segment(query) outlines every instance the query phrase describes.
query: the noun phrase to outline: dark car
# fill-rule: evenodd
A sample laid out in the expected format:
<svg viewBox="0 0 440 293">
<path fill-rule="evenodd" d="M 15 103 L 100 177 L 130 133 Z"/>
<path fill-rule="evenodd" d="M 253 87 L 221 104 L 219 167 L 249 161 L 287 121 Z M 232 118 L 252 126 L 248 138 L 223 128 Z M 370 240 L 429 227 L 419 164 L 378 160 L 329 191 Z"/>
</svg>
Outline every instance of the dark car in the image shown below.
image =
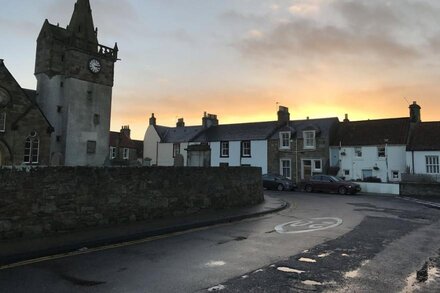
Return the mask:
<svg viewBox="0 0 440 293">
<path fill-rule="evenodd" d="M 295 190 L 296 186 L 295 182 L 281 175 L 277 174 L 265 174 L 262 176 L 263 182 L 263 187 L 268 189 L 272 189 L 280 191 L 287 190 Z"/>
<path fill-rule="evenodd" d="M 360 185 L 353 182 L 347 181 L 335 176 L 325 175 L 314 175 L 308 180 L 302 182 L 301 184 L 303 189 L 308 192 L 318 191 L 327 192 L 336 192 L 340 194 L 354 194 L 361 191 Z"/>
</svg>

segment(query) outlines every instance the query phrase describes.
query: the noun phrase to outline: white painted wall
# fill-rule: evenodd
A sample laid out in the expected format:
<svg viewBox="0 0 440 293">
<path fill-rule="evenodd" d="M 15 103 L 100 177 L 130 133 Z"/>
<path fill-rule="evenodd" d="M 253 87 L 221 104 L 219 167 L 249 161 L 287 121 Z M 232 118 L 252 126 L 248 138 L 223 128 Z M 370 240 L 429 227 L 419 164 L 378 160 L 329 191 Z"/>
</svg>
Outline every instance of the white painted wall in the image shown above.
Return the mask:
<svg viewBox="0 0 440 293">
<path fill-rule="evenodd" d="M 337 176 L 342 176 L 346 178 L 346 180 L 353 180 L 362 179 L 362 169 L 371 169 L 374 177 L 381 178 L 382 182 L 387 182 L 387 177 L 390 182 L 395 181 L 400 181 L 402 172 L 403 174 L 406 170 L 406 146 L 400 145 L 392 145 L 386 147 L 387 157 L 378 157 L 377 152 L 377 146 L 366 146 L 362 147 L 362 158 L 355 157 L 354 147 L 343 147 L 340 149 L 340 170 Z M 399 171 L 399 179 L 393 179 L 392 177 L 392 171 Z M 350 175 L 344 175 L 344 170 L 350 170 Z M 380 170 L 374 170 L 374 167 L 378 167 Z M 345 152 L 345 155 L 341 155 L 342 152 Z"/>
<path fill-rule="evenodd" d="M 159 141 L 160 143 L 160 138 L 154 126 L 150 125 L 149 125 L 144 136 L 144 149 L 143 154 L 144 158 L 150 158 L 151 160 L 151 165 L 153 165 L 157 164 L 157 148 Z"/>
<path fill-rule="evenodd" d="M 173 151 L 173 143 L 159 143 L 158 146 L 158 166 L 173 166 L 174 164 Z M 184 160 L 184 166 L 187 166 L 187 152 L 186 150 L 189 144 L 190 143 L 184 142 L 180 144 L 180 154 L 183 156 Z"/>
<path fill-rule="evenodd" d="M 220 142 L 210 142 L 211 150 L 211 166 L 215 167 L 220 165 L 220 163 L 227 163 L 231 166 L 240 166 L 243 164 L 248 164 L 255 167 L 261 167 L 263 173 L 267 173 L 267 154 L 268 148 L 266 140 L 251 140 L 251 157 L 241 157 L 241 141 L 229 141 L 229 157 L 225 158 L 220 157 Z"/>
<path fill-rule="evenodd" d="M 355 182 L 361 186 L 361 188 L 362 192 L 380 194 L 388 194 L 399 195 L 400 193 L 400 185 L 396 183 L 379 183 L 359 182 Z"/>
<path fill-rule="evenodd" d="M 407 150 L 406 154 L 406 158 L 407 164 L 410 168 L 410 173 L 412 173 L 413 168 L 415 174 L 427 174 L 426 165 L 426 156 L 439 156 L 440 158 L 440 151 L 414 151 L 414 167 L 413 165 L 413 161 L 412 152 Z"/>
</svg>

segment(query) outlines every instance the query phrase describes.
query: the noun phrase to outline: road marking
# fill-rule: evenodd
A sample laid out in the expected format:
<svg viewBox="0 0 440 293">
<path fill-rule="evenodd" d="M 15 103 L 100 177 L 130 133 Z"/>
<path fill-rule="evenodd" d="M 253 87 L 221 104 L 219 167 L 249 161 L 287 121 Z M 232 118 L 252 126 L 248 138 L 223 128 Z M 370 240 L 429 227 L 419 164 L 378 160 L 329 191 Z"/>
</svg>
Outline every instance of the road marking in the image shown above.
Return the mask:
<svg viewBox="0 0 440 293">
<path fill-rule="evenodd" d="M 323 230 L 336 227 L 343 223 L 342 219 L 333 217 L 325 217 L 321 218 L 302 219 L 293 221 L 279 225 L 274 228 L 278 233 L 285 234 L 291 234 L 311 232 L 316 231 Z"/>
</svg>

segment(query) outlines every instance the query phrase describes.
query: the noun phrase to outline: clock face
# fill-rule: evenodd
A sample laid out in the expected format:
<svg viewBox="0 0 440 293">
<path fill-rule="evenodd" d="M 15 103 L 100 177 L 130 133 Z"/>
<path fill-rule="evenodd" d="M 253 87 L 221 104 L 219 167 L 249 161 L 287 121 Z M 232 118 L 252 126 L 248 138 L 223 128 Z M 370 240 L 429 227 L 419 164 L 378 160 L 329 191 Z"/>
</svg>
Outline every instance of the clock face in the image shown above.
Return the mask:
<svg viewBox="0 0 440 293">
<path fill-rule="evenodd" d="M 0 89 L 0 107 L 4 107 L 5 106 L 9 103 L 10 99 L 9 95 L 7 91 L 1 88 Z"/>
<path fill-rule="evenodd" d="M 100 72 L 101 70 L 101 64 L 99 60 L 95 59 L 91 59 L 89 62 L 88 66 L 90 71 L 95 74 Z"/>
</svg>

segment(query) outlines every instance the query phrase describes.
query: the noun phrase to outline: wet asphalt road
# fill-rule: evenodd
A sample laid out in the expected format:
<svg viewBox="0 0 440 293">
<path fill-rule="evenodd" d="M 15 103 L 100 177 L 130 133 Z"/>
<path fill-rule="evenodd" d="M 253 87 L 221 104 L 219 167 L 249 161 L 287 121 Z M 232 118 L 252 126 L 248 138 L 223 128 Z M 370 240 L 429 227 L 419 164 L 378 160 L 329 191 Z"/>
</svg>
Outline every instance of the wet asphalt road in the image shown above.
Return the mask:
<svg viewBox="0 0 440 293">
<path fill-rule="evenodd" d="M 0 271 L 0 292 L 238 292 L 307 292 L 311 291 L 346 292 L 440 292 L 440 211 L 392 197 L 367 195 L 343 196 L 332 194 L 308 194 L 297 192 L 267 192 L 267 194 L 284 199 L 290 203 L 290 207 L 280 212 L 239 222 L 211 227 L 140 244 L 38 263 Z"/>
</svg>

